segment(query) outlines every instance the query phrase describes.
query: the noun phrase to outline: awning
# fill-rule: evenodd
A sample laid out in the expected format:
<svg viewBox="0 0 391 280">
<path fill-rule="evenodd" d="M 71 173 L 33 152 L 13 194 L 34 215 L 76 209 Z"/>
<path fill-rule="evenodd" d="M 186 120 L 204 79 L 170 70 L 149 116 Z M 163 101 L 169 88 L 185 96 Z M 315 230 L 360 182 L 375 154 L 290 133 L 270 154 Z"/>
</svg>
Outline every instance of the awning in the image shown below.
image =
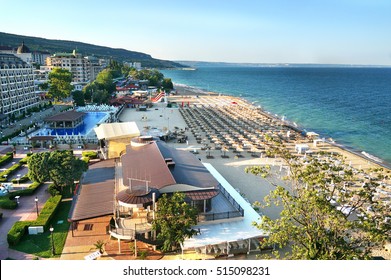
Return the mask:
<svg viewBox="0 0 391 280">
<path fill-rule="evenodd" d="M 79 188 L 73 199 L 71 208 L 68 219 L 71 221 L 78 221 L 113 214 L 114 204 L 115 178 L 115 164 L 114 159 L 103 161 L 90 165 L 82 180 Z"/>
<path fill-rule="evenodd" d="M 114 139 L 131 137 L 136 137 L 140 135 L 140 132 L 135 122 L 125 122 L 121 123 L 103 123 L 94 129 L 98 139 L 107 139 L 105 140 Z"/>
</svg>

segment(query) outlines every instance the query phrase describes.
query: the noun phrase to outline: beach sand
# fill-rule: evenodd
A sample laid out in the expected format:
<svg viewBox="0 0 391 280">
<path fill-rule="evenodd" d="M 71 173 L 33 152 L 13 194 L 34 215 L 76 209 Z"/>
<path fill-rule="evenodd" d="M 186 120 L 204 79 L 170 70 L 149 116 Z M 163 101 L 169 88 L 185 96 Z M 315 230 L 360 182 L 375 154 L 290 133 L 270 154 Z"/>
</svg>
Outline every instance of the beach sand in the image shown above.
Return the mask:
<svg viewBox="0 0 391 280">
<path fill-rule="evenodd" d="M 278 159 L 254 157 L 248 152 L 242 152 L 240 157 L 234 157 L 238 155 L 231 150 L 226 151 L 227 158 L 221 158 L 222 152 L 218 150 L 207 151 L 202 149 L 203 145 L 199 143 L 190 131 L 185 131 L 188 138 L 187 143 L 168 142 L 169 145 L 181 149 L 192 151 L 197 150 L 197 155 L 202 161 L 210 163 L 236 188 L 252 203 L 256 201 L 261 201 L 265 195 L 269 193 L 272 187 L 266 180 L 244 172 L 246 166 L 266 164 L 280 166 Z M 141 133 L 147 135 L 149 131 L 156 132 L 160 131 L 164 132 L 168 129 L 172 131 L 176 128 L 185 130 L 187 125 L 178 108 L 167 108 L 167 104 L 163 102 L 153 104 L 155 105 L 146 111 L 138 111 L 127 107 L 120 116 L 120 121 L 135 121 L 140 129 Z M 186 95 L 175 95 L 168 98 L 168 102 L 175 102 L 180 106 L 192 106 L 197 105 L 214 106 L 229 105 L 234 103 L 251 106 L 244 100 L 238 97 L 226 96 L 220 96 L 216 94 L 209 94 L 191 91 L 186 87 Z M 342 148 L 326 143 L 320 142 L 315 147 L 312 140 L 301 138 L 300 142 L 308 145 L 313 152 L 318 152 L 320 151 L 338 153 L 344 156 L 346 163 L 357 169 L 380 168 L 381 166 L 371 161 Z M 263 213 L 273 218 L 277 218 L 279 214 L 278 210 L 265 209 Z M 295 142 L 289 142 L 288 147 L 294 154 Z M 177 92 L 184 92 L 183 86 Z M 208 159 L 208 154 L 214 157 Z"/>
<path fill-rule="evenodd" d="M 188 126 L 180 112 L 180 108 L 167 108 L 166 102 L 154 103 L 154 106 L 146 111 L 137 111 L 134 109 L 126 108 L 120 116 L 120 121 L 135 121 L 140 129 L 141 133 L 147 135 L 151 132 L 180 129 L 185 130 L 185 133 L 188 138 L 187 143 L 180 143 L 169 141 L 168 144 L 173 147 L 198 153 L 196 155 L 201 161 L 210 163 L 251 204 L 257 201 L 263 201 L 263 198 L 274 189 L 273 185 L 265 179 L 245 172 L 245 168 L 249 166 L 254 166 L 267 164 L 273 166 L 277 178 L 281 167 L 281 160 L 273 158 L 257 157 L 253 157 L 249 151 L 243 151 L 240 156 L 232 150 L 228 150 L 224 153 L 227 157 L 222 158 L 223 152 L 220 150 L 207 150 L 203 149 L 204 143 L 199 142 L 188 128 Z M 181 87 L 177 90 L 178 94 L 169 96 L 167 101 L 176 103 L 178 107 L 185 106 L 193 107 L 230 105 L 237 104 L 248 106 L 253 106 L 239 97 L 225 96 L 213 93 L 208 93 L 197 91 L 192 91 L 188 88 Z M 305 137 L 298 136 L 297 141 L 290 141 L 287 145 L 292 152 L 295 153 L 295 144 L 299 143 L 308 145 L 312 151 L 316 153 L 320 151 L 338 153 L 342 155 L 345 159 L 345 163 L 350 165 L 358 170 L 368 171 L 369 168 L 378 168 L 383 167 L 372 161 L 338 146 L 325 142 L 321 142 L 314 146 L 313 141 Z M 281 209 L 276 207 L 270 207 L 261 209 L 262 213 L 273 219 L 278 218 Z M 389 252 L 378 252 L 388 259 L 391 257 Z M 280 185 L 284 185 L 283 181 L 276 179 Z M 386 173 L 389 169 L 384 170 Z"/>
</svg>

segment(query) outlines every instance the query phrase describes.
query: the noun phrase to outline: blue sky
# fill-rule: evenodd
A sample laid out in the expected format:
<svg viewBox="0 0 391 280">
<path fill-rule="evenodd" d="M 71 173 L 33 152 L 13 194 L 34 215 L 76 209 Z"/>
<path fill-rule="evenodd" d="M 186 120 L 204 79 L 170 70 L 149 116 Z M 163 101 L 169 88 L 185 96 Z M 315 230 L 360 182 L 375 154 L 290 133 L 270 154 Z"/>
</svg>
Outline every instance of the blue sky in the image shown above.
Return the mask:
<svg viewBox="0 0 391 280">
<path fill-rule="evenodd" d="M 230 62 L 278 63 L 318 63 L 391 65 L 391 0 L 252 0 L 196 1 L 114 0 L 108 1 L 74 0 L 62 1 L 0 0 L 1 16 L 0 31 L 9 33 L 56 39 L 72 40 L 148 53 L 156 58 L 171 60 L 188 60 Z"/>
</svg>

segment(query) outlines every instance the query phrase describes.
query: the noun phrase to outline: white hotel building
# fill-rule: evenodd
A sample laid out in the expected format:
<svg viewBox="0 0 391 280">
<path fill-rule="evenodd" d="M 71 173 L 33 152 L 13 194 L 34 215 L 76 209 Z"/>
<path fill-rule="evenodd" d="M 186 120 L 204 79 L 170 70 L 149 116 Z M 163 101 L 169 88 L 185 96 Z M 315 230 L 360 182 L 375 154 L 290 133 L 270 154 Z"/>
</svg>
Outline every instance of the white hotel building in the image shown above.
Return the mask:
<svg viewBox="0 0 391 280">
<path fill-rule="evenodd" d="M 12 54 L 0 53 L 0 104 L 1 114 L 7 115 L 12 114 L 19 115 L 28 108 L 37 106 L 39 103 L 39 98 L 35 91 L 33 66 L 24 61 L 20 58 Z"/>
</svg>

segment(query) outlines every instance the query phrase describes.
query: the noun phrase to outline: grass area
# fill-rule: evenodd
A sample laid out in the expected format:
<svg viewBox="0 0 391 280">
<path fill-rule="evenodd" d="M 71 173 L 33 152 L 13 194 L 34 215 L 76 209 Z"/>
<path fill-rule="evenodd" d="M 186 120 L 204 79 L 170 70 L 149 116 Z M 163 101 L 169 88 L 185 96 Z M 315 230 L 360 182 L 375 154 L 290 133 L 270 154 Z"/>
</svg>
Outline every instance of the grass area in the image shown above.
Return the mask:
<svg viewBox="0 0 391 280">
<path fill-rule="evenodd" d="M 22 239 L 18 245 L 10 247 L 13 249 L 38 256 L 44 258 L 49 258 L 53 257 L 52 255 L 51 236 L 49 231 L 43 233 L 35 235 L 30 235 L 26 234 Z M 57 256 L 62 252 L 67 236 L 70 224 L 67 220 L 71 205 L 71 201 L 61 202 L 59 209 L 52 220 L 52 224 L 54 229 L 53 234 L 53 238 L 55 247 L 55 251 Z M 62 224 L 57 222 L 62 221 Z"/>
</svg>

